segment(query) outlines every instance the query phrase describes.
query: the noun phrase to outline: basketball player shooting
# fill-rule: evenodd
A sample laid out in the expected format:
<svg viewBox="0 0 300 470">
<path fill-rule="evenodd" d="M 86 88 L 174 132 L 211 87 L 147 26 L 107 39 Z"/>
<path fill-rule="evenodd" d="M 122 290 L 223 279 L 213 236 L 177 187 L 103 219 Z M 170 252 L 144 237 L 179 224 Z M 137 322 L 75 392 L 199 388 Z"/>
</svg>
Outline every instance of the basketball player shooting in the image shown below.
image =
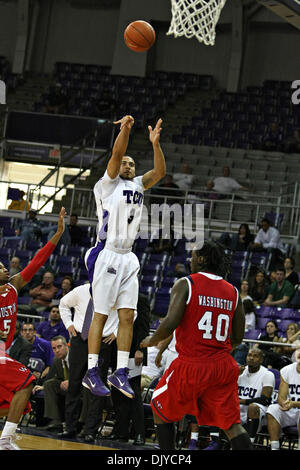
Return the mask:
<svg viewBox="0 0 300 470">
<path fill-rule="evenodd" d="M 64 218 L 66 214 L 64 208 L 61 208 L 58 221 L 57 230 L 47 244 L 38 251 L 28 265 L 20 272 L 9 278 L 9 272 L 0 261 L 0 417 L 8 416 L 2 432 L 0 440 L 0 450 L 20 450 L 18 446 L 14 443 L 17 426 L 23 414 L 27 413 L 31 408 L 29 400 L 35 377 L 25 366 L 9 357 L 8 352 L 13 341 L 17 317 L 17 297 L 19 290 L 27 284 L 46 261 L 54 250 L 65 229 Z"/>
<path fill-rule="evenodd" d="M 94 190 L 99 222 L 99 228 L 96 245 L 87 251 L 85 260 L 88 271 L 94 306 L 94 316 L 90 327 L 88 339 L 88 370 L 83 380 L 83 385 L 96 395 L 105 396 L 109 395 L 110 391 L 99 377 L 98 361 L 103 329 L 108 316 L 113 309 L 118 310 L 119 322 L 117 338 L 117 370 L 108 377 L 108 385 L 116 387 L 122 393 L 133 399 L 134 393 L 128 381 L 128 370 L 129 355 L 132 339 L 134 312 L 137 306 L 139 285 L 137 276 L 140 268 L 138 259 L 131 250 L 139 229 L 143 205 L 144 191 L 150 188 L 165 176 L 166 168 L 164 155 L 160 145 L 161 119 L 158 120 L 155 127 L 148 126 L 149 138 L 153 148 L 154 162 L 153 169 L 139 177 L 135 177 L 135 162 L 131 157 L 125 155 L 127 148 L 131 129 L 134 123 L 133 117 L 128 115 L 113 123 L 120 126 L 120 131 L 114 143 L 112 154 L 103 177 L 96 183 Z"/>
<path fill-rule="evenodd" d="M 221 246 L 207 240 L 202 248 L 193 250 L 191 262 L 191 275 L 177 281 L 172 288 L 168 313 L 154 334 L 145 338 L 141 343 L 141 347 L 155 346 L 175 331 L 178 356 L 165 371 L 153 393 L 151 402 L 160 448 L 161 450 L 175 450 L 175 433 L 174 422 L 179 422 L 185 414 L 195 416 L 199 425 L 215 426 L 224 430 L 231 443 L 232 450 L 246 450 L 252 448 L 250 438 L 240 423 L 240 409 L 238 393 L 238 383 L 239 367 L 229 352 L 240 344 L 243 338 L 245 323 L 245 318 L 242 303 L 236 288 L 223 279 L 230 267 L 230 261 Z"/>
</svg>

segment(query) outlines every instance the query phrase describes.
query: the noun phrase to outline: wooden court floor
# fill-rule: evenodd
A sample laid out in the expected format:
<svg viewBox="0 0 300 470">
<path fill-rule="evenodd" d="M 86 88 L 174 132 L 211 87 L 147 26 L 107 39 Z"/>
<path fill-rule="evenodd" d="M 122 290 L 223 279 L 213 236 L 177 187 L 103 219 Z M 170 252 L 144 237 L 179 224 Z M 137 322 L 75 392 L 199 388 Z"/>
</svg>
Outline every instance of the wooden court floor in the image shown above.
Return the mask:
<svg viewBox="0 0 300 470">
<path fill-rule="evenodd" d="M 17 438 L 16 443 L 21 450 L 44 450 L 65 451 L 69 450 L 89 451 L 110 450 L 110 451 L 119 450 L 116 448 L 103 446 L 95 444 L 86 444 L 82 442 L 68 440 L 56 439 L 53 437 L 48 437 L 37 435 L 30 433 L 23 433 L 17 433 Z"/>
</svg>

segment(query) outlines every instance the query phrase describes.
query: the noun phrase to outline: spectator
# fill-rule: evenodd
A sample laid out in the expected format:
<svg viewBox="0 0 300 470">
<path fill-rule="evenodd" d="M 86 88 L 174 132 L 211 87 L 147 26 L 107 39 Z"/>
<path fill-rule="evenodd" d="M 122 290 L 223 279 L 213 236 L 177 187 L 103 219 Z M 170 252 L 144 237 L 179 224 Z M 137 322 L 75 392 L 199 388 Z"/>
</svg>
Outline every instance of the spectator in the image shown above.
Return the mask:
<svg viewBox="0 0 300 470">
<path fill-rule="evenodd" d="M 71 291 L 74 287 L 74 281 L 72 277 L 67 275 L 65 276 L 64 276 L 61 282 L 61 286 L 58 290 L 55 296 L 55 299 L 59 300 L 65 295 Z"/>
<path fill-rule="evenodd" d="M 182 277 L 186 276 L 187 272 L 186 271 L 185 265 L 182 263 L 177 263 L 175 266 L 175 270 L 171 270 L 167 272 L 167 277 L 181 278 Z"/>
<path fill-rule="evenodd" d="M 53 273 L 49 272 L 45 272 L 42 279 L 42 283 L 38 286 L 34 288 L 29 290 L 29 294 L 32 299 L 32 303 L 28 306 L 30 311 L 31 309 L 35 314 L 43 311 L 50 307 L 51 303 L 57 292 L 57 288 L 54 284 L 54 277 Z M 23 310 L 24 310 L 24 306 L 21 306 Z"/>
<path fill-rule="evenodd" d="M 147 352 L 140 349 L 140 343 L 145 334 L 149 335 L 150 321 L 150 304 L 148 299 L 144 294 L 139 294 L 137 309 L 137 316 L 133 328 L 133 336 L 130 354 L 130 360 L 129 364 L 130 370 L 129 374 L 130 384 L 135 393 L 134 398 L 128 398 L 117 389 L 113 387 L 111 388 L 113 402 L 116 413 L 116 421 L 113 432 L 109 437 L 112 439 L 117 439 L 125 442 L 129 440 L 130 424 L 132 420 L 132 432 L 134 439 L 133 445 L 142 445 L 145 443 L 144 412 L 141 391 L 141 380 L 142 366 L 147 364 Z"/>
<path fill-rule="evenodd" d="M 240 405 L 241 423 L 247 431 L 252 442 L 254 442 L 256 435 L 260 430 L 262 425 L 262 420 L 266 414 L 267 409 L 271 402 L 271 399 L 275 384 L 275 378 L 274 374 L 263 366 L 263 352 L 259 349 L 251 349 L 247 355 L 246 361 L 247 367 L 240 366 L 240 374 L 238 380 L 238 390 Z"/>
<path fill-rule="evenodd" d="M 293 135 L 288 138 L 286 143 L 285 146 L 284 152 L 287 153 L 300 153 L 300 129 L 294 129 Z"/>
<path fill-rule="evenodd" d="M 69 223 L 68 228 L 70 236 L 70 244 L 73 245 L 80 245 L 81 242 L 83 238 L 83 232 L 81 228 L 77 225 L 78 223 L 78 215 L 76 214 L 71 214 Z"/>
<path fill-rule="evenodd" d="M 67 392 L 65 413 L 66 423 L 66 428 L 60 437 L 65 437 L 72 438 L 76 437 L 78 430 L 78 423 L 81 419 L 80 414 L 83 408 L 82 403 L 88 402 L 87 411 L 84 421 L 84 425 L 83 434 L 85 442 L 93 442 L 96 436 L 99 426 L 104 408 L 107 404 L 107 398 L 103 396 L 99 396 L 92 394 L 85 386 L 82 394 L 82 380 L 86 372 L 88 364 L 88 332 L 90 319 L 88 314 L 93 312 L 93 304 L 90 305 L 90 285 L 87 283 L 74 288 L 60 300 L 59 308 L 63 322 L 70 335 L 70 346 L 69 365 L 70 363 L 69 387 Z M 106 383 L 109 366 L 114 367 L 117 355 L 116 338 L 118 326 L 118 316 L 116 310 L 109 315 L 104 327 L 101 345 L 101 364 L 99 370 L 103 382 Z M 87 394 L 90 398 L 89 402 L 87 399 Z"/>
<path fill-rule="evenodd" d="M 184 163 L 182 168 L 182 172 L 180 173 L 174 173 L 173 176 L 174 183 L 177 184 L 178 187 L 183 190 L 187 190 L 191 189 L 195 176 L 191 173 L 193 173 L 190 168 L 188 164 Z"/>
<path fill-rule="evenodd" d="M 65 337 L 66 341 L 70 340 L 69 339 L 69 334 L 62 321 L 61 318 L 58 306 L 52 306 L 49 313 L 49 319 L 38 324 L 36 331 L 38 335 L 42 338 L 48 340 L 46 341 L 51 341 L 52 338 L 59 335 Z"/>
<path fill-rule="evenodd" d="M 142 367 L 141 382 L 141 389 L 142 391 L 149 386 L 153 379 L 158 376 L 162 375 L 165 365 L 167 353 L 166 349 L 163 353 L 161 357 L 160 365 L 158 368 L 155 362 L 156 357 L 160 350 L 161 342 L 156 346 L 147 348 L 147 365 Z"/>
<path fill-rule="evenodd" d="M 284 337 L 280 337 L 278 341 L 279 342 L 291 344 L 295 345 L 293 346 L 295 347 L 287 346 L 278 346 L 274 348 L 274 351 L 278 353 L 286 356 L 291 359 L 292 359 L 293 354 L 298 346 L 299 346 L 300 341 L 300 332 L 299 327 L 297 323 L 291 322 L 287 327 L 286 332 L 286 336 Z"/>
<path fill-rule="evenodd" d="M 295 262 L 293 258 L 291 257 L 287 257 L 284 259 L 285 279 L 288 281 L 294 286 L 298 284 L 299 284 L 299 280 L 298 273 L 294 270 L 295 266 Z"/>
<path fill-rule="evenodd" d="M 265 217 L 261 222 L 261 227 L 258 232 L 255 238 L 253 243 L 250 244 L 249 248 L 253 251 L 263 251 L 268 252 L 272 254 L 272 258 L 270 264 L 270 270 L 271 270 L 280 263 L 282 264 L 284 248 L 280 239 L 280 233 L 278 229 L 271 226 L 271 222 Z"/>
<path fill-rule="evenodd" d="M 294 287 L 289 281 L 285 280 L 285 271 L 283 267 L 279 267 L 276 271 L 276 281 L 271 284 L 268 295 L 265 301 L 264 300 L 264 305 L 268 306 L 279 307 L 285 307 L 288 303 L 294 292 Z"/>
<path fill-rule="evenodd" d="M 252 298 L 254 303 L 260 305 L 258 304 L 262 304 L 265 300 L 268 294 L 269 288 L 269 283 L 266 275 L 264 271 L 260 270 L 258 270 L 253 278 L 249 280 L 249 294 Z"/>
<path fill-rule="evenodd" d="M 244 310 L 245 314 L 245 330 L 248 331 L 256 328 L 256 319 L 255 308 L 254 304 L 251 300 L 246 298 L 243 301 Z"/>
<path fill-rule="evenodd" d="M 162 197 L 156 198 L 151 198 L 151 203 L 155 203 L 160 204 L 165 203 L 170 204 L 179 203 L 178 199 L 180 199 L 184 196 L 178 185 L 173 181 L 173 175 L 167 174 L 164 178 L 162 183 L 157 187 L 151 189 L 151 195 L 158 195 Z M 167 197 L 165 198 L 161 196 Z M 170 197 L 170 199 L 167 198 Z"/>
<path fill-rule="evenodd" d="M 33 390 L 33 394 L 44 390 L 44 416 L 50 420 L 50 424 L 46 427 L 48 431 L 62 431 L 62 424 L 64 420 L 65 399 L 69 384 L 69 363 L 68 359 L 69 353 L 69 349 L 65 339 L 63 336 L 54 336 L 51 341 L 51 345 L 54 355 L 53 363 L 42 385 L 36 385 Z"/>
<path fill-rule="evenodd" d="M 22 270 L 22 266 L 20 264 L 20 258 L 19 258 L 15 256 L 11 258 L 10 262 L 9 273 L 10 277 L 18 273 Z"/>
<path fill-rule="evenodd" d="M 38 337 L 36 333 L 35 327 L 33 323 L 24 323 L 21 330 L 21 333 L 24 338 L 32 344 L 32 348 L 31 356 L 27 367 L 31 370 L 35 368 L 31 365 L 35 362 L 31 360 L 36 358 L 42 360 L 45 366 L 42 372 L 33 372 L 37 379 L 41 378 L 42 380 L 47 374 L 52 364 L 54 355 L 49 341 L 43 339 Z"/>
<path fill-rule="evenodd" d="M 282 133 L 279 128 L 278 124 L 276 122 L 272 122 L 268 131 L 265 135 L 263 139 L 263 149 L 269 151 L 282 151 L 283 147 L 283 137 Z"/>
<path fill-rule="evenodd" d="M 16 210 L 25 211 L 23 210 L 29 211 L 30 207 L 30 205 L 28 201 L 24 200 L 25 193 L 23 190 L 19 190 L 19 196 L 18 200 L 12 200 L 12 201 L 8 207 L 8 210 Z"/>
<path fill-rule="evenodd" d="M 252 301 L 252 297 L 249 294 L 249 285 L 248 280 L 245 279 L 241 281 L 240 292 L 240 296 L 242 300 L 242 301 L 248 299 Z"/>
<path fill-rule="evenodd" d="M 21 335 L 21 325 L 19 321 L 17 321 L 15 330 L 14 337 L 12 344 L 6 352 L 10 357 L 23 364 L 27 367 L 32 351 L 32 344 Z"/>
<path fill-rule="evenodd" d="M 223 176 L 218 177 L 214 178 L 214 190 L 217 192 L 222 194 L 231 193 L 242 190 L 247 192 L 250 188 L 243 186 L 239 183 L 233 178 L 229 176 L 230 174 L 230 169 L 228 166 L 224 166 L 223 169 Z"/>
<path fill-rule="evenodd" d="M 67 102 L 67 98 L 61 84 L 60 83 L 56 83 L 55 85 L 50 86 L 49 92 L 45 105 L 45 111 L 46 113 L 57 114 L 64 114 L 66 111 Z"/>
<path fill-rule="evenodd" d="M 276 346 L 269 344 L 256 343 L 253 347 L 263 350 L 264 354 L 264 360 L 263 364 L 265 367 L 278 369 L 279 370 L 287 364 L 291 362 L 291 361 L 287 359 L 283 356 L 275 351 Z M 277 324 L 275 320 L 269 320 L 266 324 L 265 331 L 264 335 L 260 334 L 258 338 L 259 341 L 274 342 L 278 342 L 279 340 L 278 328 Z"/>
<path fill-rule="evenodd" d="M 208 180 L 206 184 L 205 190 L 197 195 L 198 194 L 194 195 L 194 200 L 193 198 L 193 194 L 189 192 L 189 202 L 197 202 L 200 198 L 205 199 L 204 202 L 203 200 L 204 208 L 204 212 L 205 216 L 209 216 L 210 210 L 211 205 L 212 203 L 206 200 L 207 199 L 213 200 L 217 200 L 223 197 L 214 189 L 214 181 L 212 180 Z"/>
<path fill-rule="evenodd" d="M 249 227 L 247 223 L 242 223 L 239 228 L 238 233 L 230 235 L 228 232 L 224 232 L 217 241 L 233 251 L 246 251 L 251 243 L 253 242 L 254 236 L 251 232 Z"/>
<path fill-rule="evenodd" d="M 281 429 L 290 426 L 298 426 L 298 450 L 300 450 L 299 416 L 300 400 L 300 396 L 299 392 L 300 388 L 300 350 L 297 350 L 295 363 L 283 367 L 280 371 L 280 377 L 281 379 L 278 394 L 278 403 L 270 405 L 267 410 L 267 415 L 268 431 L 270 438 L 270 442 L 271 450 L 280 450 L 280 440 Z"/>
</svg>

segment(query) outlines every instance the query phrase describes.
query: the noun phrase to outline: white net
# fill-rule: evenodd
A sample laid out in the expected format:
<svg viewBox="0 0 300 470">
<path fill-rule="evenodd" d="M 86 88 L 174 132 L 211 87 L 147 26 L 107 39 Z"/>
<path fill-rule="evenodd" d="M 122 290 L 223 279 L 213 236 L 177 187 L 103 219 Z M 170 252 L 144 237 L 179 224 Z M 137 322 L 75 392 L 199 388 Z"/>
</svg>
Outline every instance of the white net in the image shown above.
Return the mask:
<svg viewBox="0 0 300 470">
<path fill-rule="evenodd" d="M 227 0 L 171 0 L 172 14 L 172 18 L 169 30 L 166 35 L 173 35 L 176 37 L 184 36 L 189 39 L 190 38 L 195 37 L 206 45 L 215 45 L 215 31 L 221 12 Z"/>
</svg>

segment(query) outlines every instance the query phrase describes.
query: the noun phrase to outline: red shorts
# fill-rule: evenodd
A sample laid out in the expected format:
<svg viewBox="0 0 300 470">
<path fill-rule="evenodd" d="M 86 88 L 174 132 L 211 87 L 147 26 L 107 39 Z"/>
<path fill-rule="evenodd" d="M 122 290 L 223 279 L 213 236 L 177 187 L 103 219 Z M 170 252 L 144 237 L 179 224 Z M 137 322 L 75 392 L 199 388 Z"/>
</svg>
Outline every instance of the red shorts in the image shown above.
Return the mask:
<svg viewBox="0 0 300 470">
<path fill-rule="evenodd" d="M 165 372 L 154 391 L 152 396 L 151 405 L 153 411 L 165 422 L 178 422 L 187 414 L 195 416 L 199 425 L 215 426 L 226 430 L 236 423 L 240 423 L 240 407 L 238 395 L 238 380 L 239 370 L 236 362 L 230 355 L 226 356 L 222 360 L 205 362 L 202 360 L 198 362 L 190 362 L 179 357 L 173 361 Z"/>
<path fill-rule="evenodd" d="M 17 391 L 25 388 L 31 383 L 35 380 L 35 376 L 22 364 L 14 360 L 8 356 L 2 357 L 0 359 L 0 409 L 8 409 L 11 401 L 14 395 Z M 31 410 L 31 406 L 28 401 L 24 414 L 25 414 Z"/>
</svg>

